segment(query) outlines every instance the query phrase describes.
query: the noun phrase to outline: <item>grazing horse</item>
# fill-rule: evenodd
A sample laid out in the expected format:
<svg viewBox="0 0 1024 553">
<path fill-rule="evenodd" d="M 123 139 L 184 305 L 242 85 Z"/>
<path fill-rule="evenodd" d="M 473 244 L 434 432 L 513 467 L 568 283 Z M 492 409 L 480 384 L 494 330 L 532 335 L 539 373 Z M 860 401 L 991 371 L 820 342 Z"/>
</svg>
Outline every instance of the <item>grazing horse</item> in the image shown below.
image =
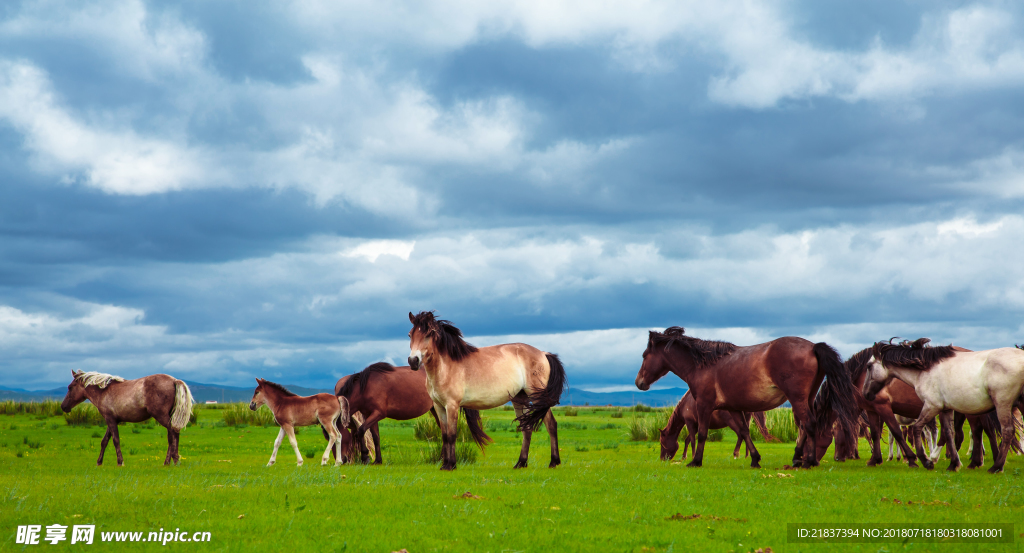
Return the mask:
<svg viewBox="0 0 1024 553">
<path fill-rule="evenodd" d="M 651 331 L 641 367 L 634 382 L 641 391 L 649 389 L 650 385 L 671 371 L 687 383 L 696 403 L 698 445 L 693 459 L 687 466 L 700 468 L 712 411 L 717 410 L 748 412 L 765 411 L 779 406 L 789 399 L 800 433 L 795 449 L 793 463 L 808 468 L 818 464 L 815 450 L 816 424 L 828 422 L 834 410 L 844 429 L 852 435 L 855 431 L 857 414 L 852 394 L 852 385 L 836 351 L 824 343 L 815 344 L 802 338 L 786 337 L 762 344 L 744 347 L 725 342 L 703 340 L 685 335 L 682 327 L 671 327 L 662 332 Z M 759 467 L 760 456 L 750 439 L 749 430 L 742 427 L 742 436 L 751 452 L 751 467 Z M 812 400 L 824 380 L 822 408 L 812 409 Z"/>
<path fill-rule="evenodd" d="M 696 452 L 696 437 L 698 425 L 696 415 L 696 402 L 688 390 L 677 404 L 670 417 L 666 427 L 660 431 L 661 460 L 665 461 L 670 460 L 675 456 L 679 446 L 678 437 L 683 427 L 687 427 L 688 433 L 685 439 L 681 458 L 685 460 L 687 453 L 687 448 L 692 447 Z M 749 413 L 741 413 L 715 410 L 712 414 L 712 419 L 708 429 L 714 430 L 729 427 L 737 436 L 737 441 L 733 454 L 733 458 L 738 458 L 739 450 L 744 441 L 741 435 L 740 428 L 744 426 L 748 427 L 752 415 L 764 439 L 769 442 L 775 439 L 768 431 L 765 424 L 765 416 L 763 412 Z M 745 452 L 748 457 L 751 450 L 746 448 Z"/>
<path fill-rule="evenodd" d="M 368 366 L 360 372 L 340 378 L 335 387 L 335 395 L 347 398 L 352 414 L 361 413 L 364 419 L 351 433 L 339 426 L 343 439 L 343 454 L 348 455 L 346 444 L 354 437 L 355 442 L 361 446 L 361 463 L 368 463 L 370 457 L 365 438 L 367 430 L 371 434 L 374 451 L 374 464 L 382 464 L 382 458 L 378 422 L 385 418 L 397 420 L 409 420 L 417 418 L 432 410 L 433 403 L 427 392 L 425 371 L 412 371 L 408 366 L 397 367 L 385 362 L 378 362 Z M 467 413 L 467 420 L 474 417 Z"/>
<path fill-rule="evenodd" d="M 275 465 L 278 450 L 286 434 L 297 456 L 297 466 L 303 466 L 303 459 L 298 447 L 294 432 L 294 426 L 310 426 L 318 423 L 329 432 L 329 441 L 321 460 L 321 466 L 327 465 L 333 447 L 335 449 L 336 467 L 342 463 L 341 446 L 341 437 L 336 426 L 340 422 L 342 426 L 347 426 L 350 418 L 348 403 L 346 398 L 324 393 L 307 396 L 299 396 L 289 391 L 279 384 L 257 378 L 257 386 L 249 406 L 254 412 L 262 405 L 267 405 L 280 427 L 279 434 L 275 441 L 273 452 L 267 466 Z"/>
<path fill-rule="evenodd" d="M 164 465 L 168 465 L 172 459 L 176 465 L 180 459 L 178 448 L 180 431 L 187 425 L 191 417 L 194 400 L 187 385 L 183 382 L 165 374 L 157 374 L 127 381 L 120 377 L 96 372 L 72 371 L 73 377 L 61 406 L 65 413 L 70 412 L 72 408 L 87 399 L 97 408 L 107 424 L 107 430 L 101 442 L 101 450 L 96 465 L 102 465 L 105 449 L 112 437 L 116 453 L 118 466 L 123 466 L 118 427 L 119 422 L 142 422 L 152 417 L 168 431 L 168 447 Z"/>
<path fill-rule="evenodd" d="M 1002 472 L 1011 442 L 1014 437 L 1013 406 L 1024 398 L 1024 352 L 1013 347 L 976 352 L 957 351 L 951 346 L 928 347 L 929 338 L 921 338 L 913 342 L 906 341 L 898 344 L 879 342 L 874 345 L 863 387 L 863 394 L 870 402 L 895 377 L 913 386 L 924 404 L 920 414 L 913 426 L 918 429 L 938 414 L 947 443 L 955 443 L 952 428 L 952 410 L 959 411 L 966 415 L 981 414 L 995 408 L 1002 432 L 1002 441 L 989 473 Z M 962 466 L 957 450 L 951 448 L 951 462 L 947 470 L 956 471 Z M 921 461 L 929 470 L 935 465 L 924 456 Z M 918 455 L 923 456 L 922 444 L 917 442 Z"/>
<path fill-rule="evenodd" d="M 521 454 L 514 468 L 526 468 L 532 432 L 543 420 L 549 434 L 551 446 L 550 469 L 560 465 L 557 436 L 557 424 L 550 409 L 558 403 L 566 383 L 565 371 L 557 356 L 521 343 L 507 344 L 478 348 L 464 341 L 461 331 L 448 321 L 436 319 L 431 311 L 408 315 L 411 320 L 409 365 L 414 371 L 422 368 L 426 374 L 427 389 L 442 431 L 442 470 L 456 469 L 456 426 L 459 408 L 465 407 L 471 433 L 479 446 L 490 440 L 479 426 L 479 410 L 495 408 L 512 401 L 523 437 Z"/>
</svg>

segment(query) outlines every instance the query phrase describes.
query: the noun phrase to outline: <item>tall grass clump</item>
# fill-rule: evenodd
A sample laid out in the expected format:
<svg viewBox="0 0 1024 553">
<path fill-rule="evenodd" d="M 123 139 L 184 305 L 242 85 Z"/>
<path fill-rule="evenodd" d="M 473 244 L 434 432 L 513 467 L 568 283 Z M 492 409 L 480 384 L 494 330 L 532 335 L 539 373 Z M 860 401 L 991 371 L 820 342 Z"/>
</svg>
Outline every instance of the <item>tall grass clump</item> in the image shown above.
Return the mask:
<svg viewBox="0 0 1024 553">
<path fill-rule="evenodd" d="M 653 408 L 642 403 L 637 403 L 630 409 L 634 412 L 641 412 L 646 413 L 650 412 L 654 410 Z"/>
<path fill-rule="evenodd" d="M 68 413 L 64 413 L 64 418 L 67 424 L 71 426 L 105 426 L 106 423 L 102 416 L 92 403 L 83 403 L 76 406 Z"/>
<path fill-rule="evenodd" d="M 766 426 L 769 432 L 777 438 L 780 442 L 787 443 L 792 443 L 796 441 L 799 431 L 790 408 L 778 408 L 765 412 Z M 751 424 L 751 431 L 752 437 L 756 440 L 763 441 L 763 438 L 752 419 Z"/>
<path fill-rule="evenodd" d="M 571 407 L 565 407 L 562 411 L 562 415 L 569 417 L 574 417 L 578 416 L 578 409 Z"/>
<path fill-rule="evenodd" d="M 17 402 L 12 400 L 0 401 L 0 414 L 10 415 L 23 414 L 34 415 L 48 417 L 54 417 L 62 415 L 61 402 L 54 400 L 46 400 L 39 402 Z"/>
<path fill-rule="evenodd" d="M 418 439 L 427 443 L 421 450 L 421 456 L 424 463 L 435 464 L 441 461 L 441 447 L 440 430 L 432 416 L 423 416 L 416 420 L 414 426 L 414 436 Z M 456 457 L 458 464 L 471 464 L 477 462 L 478 447 L 473 440 L 472 436 L 464 417 L 460 414 L 457 422 Z M 488 428 L 488 422 L 481 420 L 483 428 Z"/>
<path fill-rule="evenodd" d="M 254 412 L 246 404 L 236 403 L 225 409 L 222 418 L 223 422 L 228 426 L 237 426 L 241 424 L 245 424 L 255 426 L 276 426 L 277 424 L 272 412 L 268 407 L 262 406 Z"/>
<path fill-rule="evenodd" d="M 656 411 L 654 416 L 632 416 L 629 420 L 627 426 L 627 431 L 631 441 L 659 441 L 661 436 L 660 432 L 667 424 L 671 412 L 667 412 L 660 416 Z"/>
</svg>

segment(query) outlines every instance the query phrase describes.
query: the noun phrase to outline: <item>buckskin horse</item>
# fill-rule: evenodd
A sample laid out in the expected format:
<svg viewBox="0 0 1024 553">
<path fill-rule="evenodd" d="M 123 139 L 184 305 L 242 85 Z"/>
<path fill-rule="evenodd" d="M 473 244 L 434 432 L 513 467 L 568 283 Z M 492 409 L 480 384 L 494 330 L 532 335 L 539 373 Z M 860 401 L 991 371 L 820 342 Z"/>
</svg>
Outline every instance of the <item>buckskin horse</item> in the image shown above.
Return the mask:
<svg viewBox="0 0 1024 553">
<path fill-rule="evenodd" d="M 156 374 L 133 380 L 125 380 L 121 377 L 95 372 L 72 371 L 73 378 L 61 406 L 65 413 L 70 412 L 72 408 L 87 399 L 95 406 L 107 424 L 107 430 L 101 442 L 101 450 L 96 465 L 102 465 L 105 449 L 112 437 L 117 457 L 117 466 L 123 466 L 123 458 L 120 446 L 118 422 L 142 422 L 152 417 L 168 431 L 168 447 L 164 465 L 168 465 L 173 460 L 176 465 L 180 459 L 178 448 L 180 431 L 189 423 L 194 401 L 187 384 L 166 374 Z"/>
<path fill-rule="evenodd" d="M 816 424 L 826 424 L 834 410 L 841 425 L 850 436 L 856 431 L 857 411 L 852 395 L 852 385 L 837 353 L 825 343 L 816 344 L 799 337 L 786 337 L 753 346 L 741 347 L 725 342 L 703 340 L 685 335 L 683 327 L 671 327 L 662 332 L 651 331 L 641 367 L 635 380 L 636 387 L 644 391 L 670 371 L 686 382 L 695 399 L 698 424 L 698 444 L 693 460 L 686 466 L 701 467 L 704 448 L 713 410 L 757 412 L 775 408 L 789 400 L 800 431 L 792 463 L 807 468 L 818 464 L 815 447 Z M 743 428 L 743 437 L 751 451 L 752 467 L 759 467 L 760 456 L 749 437 L 749 429 Z M 821 408 L 812 410 L 812 402 L 824 379 L 825 384 L 820 393 L 824 394 Z"/>
<path fill-rule="evenodd" d="M 279 448 L 286 434 L 297 456 L 297 466 L 303 466 L 302 455 L 298 447 L 294 432 L 295 426 L 310 426 L 318 423 L 329 432 L 328 445 L 321 458 L 321 465 L 327 465 L 332 449 L 335 449 L 336 465 L 342 465 L 341 438 L 336 425 L 348 426 L 350 416 L 347 398 L 325 393 L 315 394 L 311 396 L 299 396 L 291 392 L 279 384 L 257 378 L 257 386 L 249 406 L 254 411 L 264 404 L 270 409 L 280 428 L 268 466 L 274 465 Z"/>
<path fill-rule="evenodd" d="M 1013 410 L 1015 404 L 1024 400 L 1024 352 L 1015 348 L 1003 348 L 974 352 L 957 351 L 953 346 L 928 346 L 929 338 L 921 338 L 912 342 L 878 342 L 873 346 L 862 391 L 865 398 L 870 401 L 895 377 L 913 386 L 923 403 L 922 411 L 913 426 L 918 430 L 929 420 L 939 414 L 946 443 L 955 444 L 952 427 L 952 414 L 954 410 L 968 415 L 981 414 L 995 408 L 1002 432 L 1002 440 L 989 473 L 997 473 L 1003 470 L 1009 448 L 1014 437 Z M 962 466 L 957 449 L 950 448 L 951 462 L 947 470 L 956 472 Z M 931 469 L 935 466 L 924 454 L 921 443 L 917 442 L 917 453 L 926 468 Z"/>
<path fill-rule="evenodd" d="M 442 431 L 442 470 L 454 470 L 456 466 L 456 426 L 459 408 L 467 406 L 467 421 L 474 439 L 481 447 L 490 440 L 480 427 L 478 411 L 502 406 L 511 400 L 516 413 L 516 419 L 523 434 L 522 450 L 515 468 L 526 468 L 532 431 L 543 421 L 549 434 L 551 446 L 550 469 L 560 465 L 557 436 L 557 424 L 550 409 L 558 403 L 566 383 L 565 371 L 557 355 L 541 351 L 527 344 L 516 343 L 477 348 L 464 340 L 461 331 L 448 321 L 436 319 L 432 311 L 424 311 L 415 316 L 410 312 L 409 317 L 411 324 L 409 365 L 413 371 L 423 369 L 426 374 L 427 388 Z"/>
<path fill-rule="evenodd" d="M 696 451 L 697 420 L 695 411 L 696 404 L 691 393 L 687 391 L 677 404 L 670 416 L 665 428 L 660 431 L 661 460 L 666 461 L 671 460 L 678 450 L 679 445 L 678 438 L 682 428 L 686 427 L 688 431 L 684 444 L 681 458 L 686 460 L 687 450 L 690 446 Z M 752 416 L 755 421 L 761 434 L 768 443 L 776 439 L 768 431 L 765 424 L 765 416 L 763 412 L 749 413 L 739 413 L 717 410 L 712 412 L 712 419 L 709 425 L 709 431 L 729 427 L 737 436 L 737 442 L 733 454 L 734 459 L 738 457 L 740 447 L 744 442 L 740 430 L 743 425 L 748 427 Z M 749 447 L 745 452 L 748 457 L 750 453 Z"/>
</svg>

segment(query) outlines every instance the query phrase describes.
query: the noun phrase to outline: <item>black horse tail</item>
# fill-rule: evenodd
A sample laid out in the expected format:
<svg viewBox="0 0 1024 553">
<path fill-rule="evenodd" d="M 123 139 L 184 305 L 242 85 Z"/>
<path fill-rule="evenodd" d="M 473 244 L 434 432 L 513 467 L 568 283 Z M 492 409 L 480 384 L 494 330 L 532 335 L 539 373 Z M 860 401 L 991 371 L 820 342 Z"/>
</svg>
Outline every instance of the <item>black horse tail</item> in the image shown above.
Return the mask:
<svg viewBox="0 0 1024 553">
<path fill-rule="evenodd" d="M 759 432 L 765 441 L 770 443 L 779 440 L 769 432 L 766 425 L 766 417 L 764 411 L 750 413 L 757 427 Z"/>
<path fill-rule="evenodd" d="M 480 414 L 478 410 L 462 407 L 462 411 L 464 415 L 472 438 L 482 451 L 487 444 L 493 443 L 493 439 L 486 434 L 483 428 Z"/>
<path fill-rule="evenodd" d="M 551 408 L 559 403 L 562 394 L 567 384 L 565 370 L 556 354 L 545 353 L 549 366 L 548 382 L 545 388 L 529 395 L 522 404 L 524 408 L 522 415 L 516 418 L 520 430 L 537 428 L 543 420 Z"/>
<path fill-rule="evenodd" d="M 838 353 L 828 344 L 822 342 L 814 345 L 813 350 L 819 365 L 824 370 L 825 380 L 814 401 L 815 413 L 815 424 L 818 433 L 828 429 L 834 421 L 838 421 L 842 431 L 848 439 L 847 444 L 857 444 L 859 411 L 854 394 L 854 387 L 849 372 L 845 369 Z"/>
</svg>

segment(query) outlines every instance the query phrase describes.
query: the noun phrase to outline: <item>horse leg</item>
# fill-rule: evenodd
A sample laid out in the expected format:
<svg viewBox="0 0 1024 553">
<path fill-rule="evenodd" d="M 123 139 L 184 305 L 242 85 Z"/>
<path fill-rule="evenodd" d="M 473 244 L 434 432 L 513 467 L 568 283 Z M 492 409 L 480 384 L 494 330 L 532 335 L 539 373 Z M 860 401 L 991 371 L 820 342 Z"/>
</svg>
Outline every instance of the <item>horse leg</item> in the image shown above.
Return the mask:
<svg viewBox="0 0 1024 553">
<path fill-rule="evenodd" d="M 880 418 L 876 412 L 866 412 L 869 429 L 870 446 L 872 454 L 866 466 L 875 466 L 883 462 L 880 443 L 881 435 L 881 423 Z"/>
<path fill-rule="evenodd" d="M 382 460 L 381 445 L 379 433 L 379 426 L 377 422 L 375 422 L 369 430 L 374 443 L 375 456 L 373 465 L 381 465 L 383 464 Z"/>
<path fill-rule="evenodd" d="M 330 428 L 327 446 L 322 456 L 321 462 L 321 466 L 326 466 L 328 463 L 331 455 L 332 449 L 335 449 L 336 444 L 340 443 L 340 436 L 336 427 L 336 421 L 340 416 L 340 412 L 326 421 L 318 415 L 318 420 L 320 423 L 322 429 Z M 336 466 L 340 465 L 340 455 L 336 462 Z"/>
<path fill-rule="evenodd" d="M 378 421 L 384 418 L 384 413 L 376 409 L 370 412 L 360 425 L 355 435 L 355 440 L 360 445 L 362 454 L 361 461 L 364 465 L 370 463 L 369 451 L 365 443 L 365 434 L 371 427 L 376 425 Z M 379 450 L 375 452 L 379 459 Z"/>
<path fill-rule="evenodd" d="M 955 448 L 959 450 L 964 440 L 963 424 L 966 419 L 966 415 L 962 413 L 956 412 L 954 416 Z"/>
<path fill-rule="evenodd" d="M 527 467 L 530 444 L 532 436 L 532 428 L 524 428 L 522 432 L 523 436 L 521 451 L 519 458 L 514 467 L 515 469 Z M 514 407 L 517 418 L 522 416 L 524 409 L 519 403 L 513 402 Z M 525 397 L 525 392 L 521 392 L 517 394 L 517 398 L 521 395 Z"/>
<path fill-rule="evenodd" d="M 112 439 L 116 454 L 117 458 L 117 466 L 121 467 L 124 463 L 122 452 L 120 446 L 119 432 L 116 421 L 112 426 L 111 431 Z"/>
<path fill-rule="evenodd" d="M 303 466 L 303 460 L 302 455 L 299 449 L 296 438 L 294 432 L 294 426 L 290 425 L 282 425 L 282 427 L 285 431 L 291 445 L 296 455 L 297 461 L 297 466 Z"/>
<path fill-rule="evenodd" d="M 876 404 L 876 410 L 881 420 L 885 422 L 890 431 L 890 435 L 895 438 L 898 446 L 903 453 L 903 456 L 909 467 L 913 468 L 917 467 L 915 454 L 907 442 L 900 425 L 892 411 L 888 405 L 880 406 Z"/>
<path fill-rule="evenodd" d="M 740 414 L 735 414 L 731 419 L 730 427 L 737 434 L 738 438 L 737 444 L 734 453 L 734 458 L 738 457 L 740 443 L 745 443 L 745 446 L 750 455 L 752 468 L 760 468 L 759 462 L 761 457 L 753 443 L 749 429 L 749 419 Z"/>
<path fill-rule="evenodd" d="M 97 466 L 101 466 L 103 461 L 105 450 L 111 438 L 112 434 L 109 425 L 101 441 L 101 450 L 97 462 Z"/>
<path fill-rule="evenodd" d="M 681 460 L 686 458 L 686 449 L 689 445 L 692 454 L 696 455 L 696 446 L 697 426 L 696 421 L 689 421 L 686 423 L 687 435 L 684 441 L 684 448 Z"/>
<path fill-rule="evenodd" d="M 948 441 L 952 443 L 955 439 L 953 428 L 953 412 L 950 410 L 942 410 L 939 415 L 939 419 L 941 424 L 941 428 Z M 962 465 L 958 452 L 954 451 L 950 464 L 947 468 L 948 471 L 955 472 L 959 470 Z M 919 424 L 920 420 L 914 425 L 918 432 L 923 431 L 923 424 Z"/>
<path fill-rule="evenodd" d="M 969 469 L 974 469 L 983 466 L 984 462 L 984 450 L 983 441 L 982 418 L 973 416 L 968 418 L 970 437 L 970 443 L 968 453 L 971 460 L 967 467 Z"/>
<path fill-rule="evenodd" d="M 691 462 L 686 465 L 689 467 L 701 467 L 702 465 L 705 444 L 707 437 L 708 429 L 713 410 L 713 404 L 702 405 L 699 399 L 695 410 L 697 414 L 697 427 L 696 444 Z"/>
<path fill-rule="evenodd" d="M 274 443 L 272 454 L 267 466 L 273 466 L 276 462 L 276 457 L 280 446 L 282 442 L 285 435 L 284 427 L 281 427 L 278 435 Z"/>
<path fill-rule="evenodd" d="M 445 413 L 442 428 L 442 463 L 441 470 L 455 470 L 457 467 L 457 454 L 456 450 L 457 432 L 457 425 L 459 413 L 459 404 L 454 402 L 449 402 L 448 406 L 438 409 L 439 415 L 442 409 Z"/>
<path fill-rule="evenodd" d="M 993 455 L 998 451 L 998 444 L 996 440 L 996 433 L 997 429 L 990 426 L 991 425 L 986 425 L 984 429 L 985 434 L 989 437 L 990 444 Z M 982 447 L 982 456 L 984 456 L 984 450 Z"/>
<path fill-rule="evenodd" d="M 817 454 L 815 444 L 815 439 L 816 431 L 808 402 L 805 399 L 792 403 L 792 411 L 796 422 L 800 430 L 794 454 L 793 466 L 799 465 L 803 468 L 810 468 L 819 464 L 816 458 Z"/>
<path fill-rule="evenodd" d="M 557 423 L 553 415 L 553 412 L 549 409 L 544 419 L 544 422 L 549 435 L 551 447 L 551 459 L 549 464 L 549 468 L 554 468 L 561 464 L 560 459 L 557 432 Z"/>
<path fill-rule="evenodd" d="M 168 446 L 165 458 L 164 465 L 166 466 L 170 464 L 172 458 L 173 450 L 173 431 L 169 426 L 167 429 L 167 440 Z"/>
<path fill-rule="evenodd" d="M 919 418 L 912 424 L 913 428 L 918 429 L 924 426 L 925 423 L 935 418 L 939 414 L 940 409 L 926 401 L 922 409 Z M 922 464 L 926 469 L 930 470 L 934 469 L 934 463 L 925 455 L 920 435 L 915 431 L 913 435 L 914 438 L 917 455 Z M 946 434 L 945 429 L 949 428 L 950 432 L 946 437 L 950 443 L 953 439 L 951 425 L 943 425 L 944 434 Z M 957 464 L 959 460 L 957 456 Z"/>
<path fill-rule="evenodd" d="M 1002 442 L 999 446 L 998 453 L 993 448 L 993 454 L 995 457 L 993 465 L 988 472 L 993 473 L 1002 472 L 1010 447 L 1015 435 L 1013 423 L 1012 407 L 1015 398 L 1011 398 L 1005 405 L 996 404 L 997 414 L 999 421 L 1001 432 L 1001 438 Z"/>
</svg>

